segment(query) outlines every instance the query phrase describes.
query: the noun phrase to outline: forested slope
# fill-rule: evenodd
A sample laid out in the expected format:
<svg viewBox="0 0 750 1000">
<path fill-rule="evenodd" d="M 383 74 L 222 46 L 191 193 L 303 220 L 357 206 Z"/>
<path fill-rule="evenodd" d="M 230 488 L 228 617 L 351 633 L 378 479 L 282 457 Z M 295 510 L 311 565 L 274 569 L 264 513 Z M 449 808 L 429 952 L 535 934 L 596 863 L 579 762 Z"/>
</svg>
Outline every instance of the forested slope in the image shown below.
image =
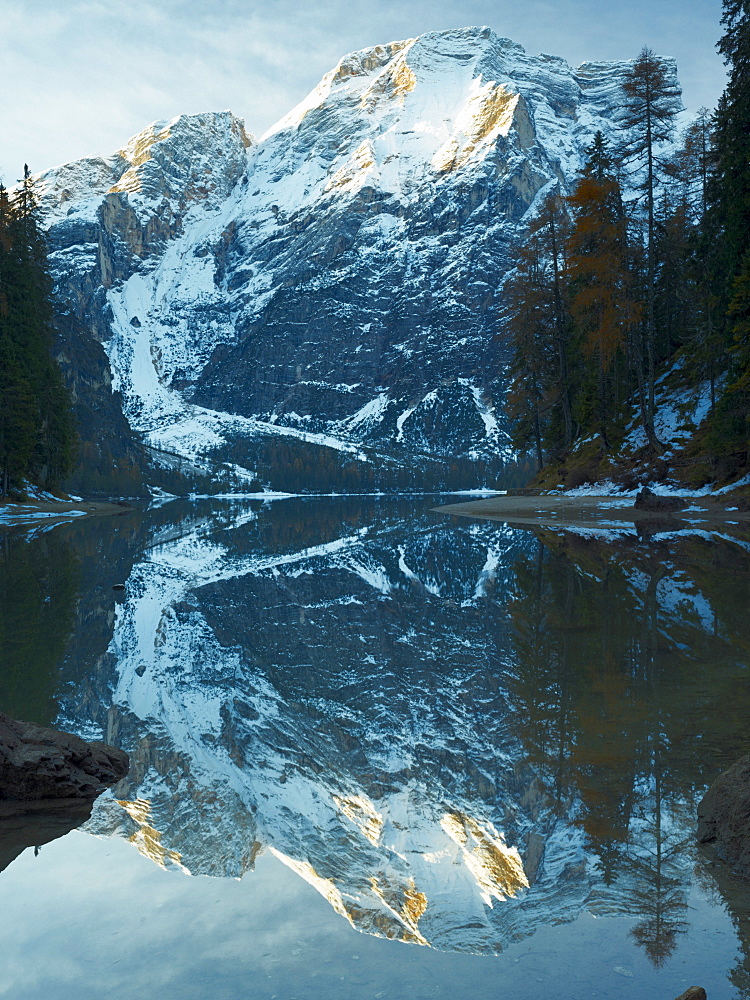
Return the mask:
<svg viewBox="0 0 750 1000">
<path fill-rule="evenodd" d="M 536 454 L 538 485 L 574 487 L 611 478 L 631 487 L 648 478 L 673 478 L 689 486 L 741 481 L 750 469 L 750 11 L 747 0 L 724 0 L 724 35 L 718 46 L 729 67 L 729 83 L 715 113 L 703 109 L 680 134 L 675 134 L 681 100 L 663 61 L 644 48 L 622 85 L 619 126 L 608 140 L 599 132 L 588 150 L 585 166 L 573 194 L 551 191 L 519 239 L 516 249 L 517 266 L 506 281 L 506 317 L 514 354 L 509 404 L 515 421 L 514 444 Z"/>
<path fill-rule="evenodd" d="M 0 185 L 0 496 L 5 497 L 22 494 L 31 484 L 54 490 L 72 469 L 76 450 L 76 434 L 71 413 L 70 396 L 51 352 L 54 338 L 52 285 L 47 268 L 47 254 L 32 180 L 26 167 L 24 181 L 11 197 Z"/>
</svg>

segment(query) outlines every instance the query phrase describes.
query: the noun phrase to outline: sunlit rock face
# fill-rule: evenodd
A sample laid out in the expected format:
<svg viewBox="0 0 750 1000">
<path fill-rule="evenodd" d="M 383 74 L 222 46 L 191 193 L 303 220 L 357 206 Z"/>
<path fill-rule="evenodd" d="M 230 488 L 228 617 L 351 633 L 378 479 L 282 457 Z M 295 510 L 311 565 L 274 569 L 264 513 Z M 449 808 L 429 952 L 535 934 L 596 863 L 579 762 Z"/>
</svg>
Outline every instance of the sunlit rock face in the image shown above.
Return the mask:
<svg viewBox="0 0 750 1000">
<path fill-rule="evenodd" d="M 171 453 L 225 457 L 233 442 L 277 436 L 344 451 L 362 444 L 388 456 L 484 457 L 509 454 L 503 405 L 505 348 L 499 339 L 499 289 L 510 266 L 508 241 L 541 196 L 555 186 L 568 191 L 595 130 L 610 131 L 626 63 L 591 63 L 574 70 L 560 58 L 528 55 L 520 46 L 486 28 L 466 28 L 373 47 L 345 57 L 300 105 L 255 142 L 230 112 L 183 117 L 151 126 L 109 159 L 86 159 L 40 175 L 59 294 L 105 346 L 126 417 L 147 442 Z"/>
</svg>

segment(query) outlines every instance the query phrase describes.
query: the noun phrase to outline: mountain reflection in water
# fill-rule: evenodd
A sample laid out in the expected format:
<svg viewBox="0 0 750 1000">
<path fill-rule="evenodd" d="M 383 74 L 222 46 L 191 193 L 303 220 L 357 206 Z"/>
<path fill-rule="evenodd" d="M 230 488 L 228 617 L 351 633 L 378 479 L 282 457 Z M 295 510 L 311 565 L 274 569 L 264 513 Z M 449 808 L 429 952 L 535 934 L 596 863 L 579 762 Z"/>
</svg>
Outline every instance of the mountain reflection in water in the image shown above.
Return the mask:
<svg viewBox="0 0 750 1000">
<path fill-rule="evenodd" d="M 694 877 L 713 885 L 712 869 L 694 845 L 695 804 L 716 774 L 747 749 L 749 555 L 732 541 L 696 536 L 611 543 L 554 531 L 524 532 L 491 522 L 459 523 L 425 511 L 427 501 L 290 500 L 273 505 L 176 504 L 118 519 L 117 530 L 101 520 L 57 529 L 54 554 L 44 539 L 13 539 L 4 574 L 44 543 L 67 586 L 79 585 L 77 602 L 58 601 L 69 642 L 66 653 L 51 645 L 46 670 L 58 695 L 58 725 L 123 746 L 134 761 L 128 778 L 98 801 L 87 830 L 127 838 L 155 863 L 196 874 L 241 876 L 267 849 L 318 890 L 341 915 L 362 931 L 446 950 L 493 954 L 542 925 L 574 920 L 581 912 L 632 917 L 634 938 L 658 967 L 675 952 L 688 922 L 687 891 Z M 748 922 L 724 881 L 716 883 L 743 935 Z M 12 616 L 37 607 L 40 595 L 17 587 Z M 739 989 L 748 983 L 748 960 L 731 974 Z M 127 580 L 125 598 L 113 596 L 111 584 Z"/>
</svg>

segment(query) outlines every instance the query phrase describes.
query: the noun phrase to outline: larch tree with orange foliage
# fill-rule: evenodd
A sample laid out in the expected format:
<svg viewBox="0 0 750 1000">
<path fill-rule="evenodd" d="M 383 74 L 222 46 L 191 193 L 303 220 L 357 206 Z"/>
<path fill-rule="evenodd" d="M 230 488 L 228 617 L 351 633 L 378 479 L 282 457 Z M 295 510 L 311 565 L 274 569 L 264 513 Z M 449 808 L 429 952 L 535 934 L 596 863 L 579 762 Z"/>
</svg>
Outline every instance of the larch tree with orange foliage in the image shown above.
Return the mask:
<svg viewBox="0 0 750 1000">
<path fill-rule="evenodd" d="M 603 137 L 599 133 L 589 152 L 589 161 L 575 192 L 567 199 L 575 218 L 567 244 L 567 266 L 571 316 L 578 331 L 584 355 L 595 359 L 597 428 L 605 450 L 610 448 L 608 428 L 611 405 L 608 376 L 618 355 L 623 353 L 639 322 L 641 310 L 634 293 L 628 230 L 619 182 L 611 171 Z"/>
</svg>

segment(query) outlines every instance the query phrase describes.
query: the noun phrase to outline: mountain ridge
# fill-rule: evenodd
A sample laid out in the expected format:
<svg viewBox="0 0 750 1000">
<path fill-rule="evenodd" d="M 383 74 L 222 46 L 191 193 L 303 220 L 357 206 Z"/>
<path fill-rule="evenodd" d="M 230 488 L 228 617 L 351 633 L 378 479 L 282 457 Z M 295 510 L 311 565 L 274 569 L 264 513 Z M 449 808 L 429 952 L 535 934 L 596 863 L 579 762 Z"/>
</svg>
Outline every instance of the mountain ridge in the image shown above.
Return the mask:
<svg viewBox="0 0 750 1000">
<path fill-rule="evenodd" d="M 452 461 L 489 466 L 493 477 L 514 460 L 503 403 L 507 354 L 500 333 L 501 284 L 512 263 L 508 246 L 520 222 L 551 188 L 569 191 L 595 130 L 609 130 L 617 113 L 616 88 L 629 63 L 586 63 L 575 72 L 559 57 L 527 55 L 522 47 L 484 27 L 435 32 L 349 54 L 288 114 L 256 141 L 231 111 L 181 117 L 151 125 L 110 158 L 86 160 L 39 174 L 38 185 L 49 221 L 50 256 L 59 299 L 103 346 L 133 434 L 156 451 L 203 461 L 218 482 L 270 481 L 260 453 L 279 437 L 296 449 L 338 452 L 331 486 L 352 458 L 370 465 L 368 485 L 388 485 L 389 470 L 418 476 L 432 463 L 448 481 Z"/>
</svg>

